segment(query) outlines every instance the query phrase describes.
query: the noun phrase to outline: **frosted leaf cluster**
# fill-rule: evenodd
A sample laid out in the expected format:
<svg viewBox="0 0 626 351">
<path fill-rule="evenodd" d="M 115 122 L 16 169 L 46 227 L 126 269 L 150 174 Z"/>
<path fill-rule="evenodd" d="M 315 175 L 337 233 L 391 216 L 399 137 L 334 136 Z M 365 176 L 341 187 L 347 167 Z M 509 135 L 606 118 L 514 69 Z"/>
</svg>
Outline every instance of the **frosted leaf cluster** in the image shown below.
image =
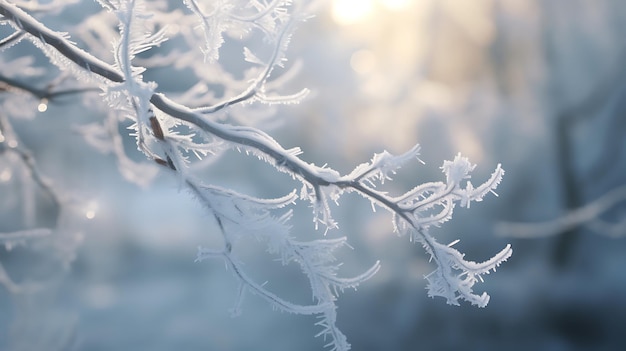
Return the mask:
<svg viewBox="0 0 626 351">
<path fill-rule="evenodd" d="M 440 296 L 456 306 L 461 299 L 483 308 L 489 301 L 489 295 L 473 293 L 474 285 L 509 257 L 513 250 L 508 246 L 483 263 L 470 262 L 452 245 L 439 244 L 430 232 L 431 226 L 439 226 L 450 219 L 456 206 L 470 207 L 471 202 L 480 201 L 498 186 L 504 173 L 499 164 L 489 179 L 475 186 L 470 180 L 475 166 L 459 154 L 441 166 L 446 181 L 423 183 L 396 197 L 378 188 L 392 179 L 395 173 L 408 162 L 418 160 L 420 149 L 417 145 L 399 156 L 383 151 L 345 175 L 327 167 L 304 162 L 300 148 L 286 149 L 249 119 L 236 118 L 241 108 L 249 117 L 278 104 L 294 104 L 306 97 L 308 90 L 284 94 L 280 88 L 293 74 L 286 65 L 285 53 L 296 25 L 311 16 L 308 12 L 315 0 L 222 0 L 214 1 L 184 0 L 175 11 L 167 1 L 99 0 L 109 16 L 98 16 L 104 29 L 114 23 L 111 63 L 96 55 L 78 48 L 66 34 L 54 32 L 20 8 L 5 0 L 0 0 L 0 14 L 15 28 L 15 38 L 26 35 L 50 56 L 53 63 L 98 87 L 108 106 L 105 121 L 74 128 L 97 150 L 116 155 L 120 169 L 127 179 L 145 186 L 155 175 L 157 167 L 176 176 L 179 186 L 199 201 L 215 223 L 223 242 L 220 247 L 199 247 L 196 261 L 222 260 L 231 271 L 239 286 L 233 314 L 241 314 L 243 298 L 251 294 L 259 297 L 279 311 L 318 316 L 319 335 L 325 339 L 330 350 L 350 350 L 347 338 L 337 327 L 337 298 L 346 288 L 355 288 L 372 277 L 380 269 L 380 262 L 373 262 L 370 268 L 353 277 L 340 277 L 338 251 L 348 244 L 346 237 L 301 241 L 292 236 L 290 222 L 293 209 L 301 201 L 310 205 L 315 228 L 321 227 L 326 231 L 338 229 L 338 223 L 333 217 L 332 208 L 346 192 L 355 192 L 372 203 L 372 207 L 390 211 L 394 231 L 422 244 L 437 268 L 426 277 L 429 296 Z M 219 159 L 229 148 L 255 157 L 299 182 L 298 187 L 277 198 L 262 199 L 206 182 L 193 167 Z M 278 258 L 283 265 L 297 264 L 308 280 L 313 300 L 309 305 L 293 303 L 255 281 L 237 255 L 237 247 L 252 240 L 265 246 L 267 253 Z M 159 90 L 159 84 L 144 79 L 145 70 L 166 66 L 188 68 L 199 81 L 186 92 L 168 96 Z M 255 34 L 263 38 L 262 48 L 242 46 L 241 58 L 248 66 L 242 78 L 236 78 L 225 68 L 219 54 L 222 44 L 234 33 L 242 37 Z M 119 125 L 130 119 L 130 132 L 149 163 L 137 164 L 127 157 L 120 140 Z M 10 245 L 48 232 L 36 230 L 2 235 L 0 243 Z M 179 45 L 171 53 L 150 55 L 153 48 L 174 39 Z M 224 89 L 219 98 L 210 88 L 216 86 Z M 89 37 L 87 43 L 98 43 L 97 38 Z M 168 32 L 169 25 L 176 25 L 177 31 Z"/>
</svg>

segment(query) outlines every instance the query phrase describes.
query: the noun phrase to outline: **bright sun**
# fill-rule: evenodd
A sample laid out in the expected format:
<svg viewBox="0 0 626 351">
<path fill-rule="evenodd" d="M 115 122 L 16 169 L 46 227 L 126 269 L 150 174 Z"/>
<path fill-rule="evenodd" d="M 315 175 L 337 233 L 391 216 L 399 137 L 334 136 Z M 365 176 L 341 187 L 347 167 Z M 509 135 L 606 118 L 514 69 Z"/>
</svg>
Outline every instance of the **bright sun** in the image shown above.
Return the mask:
<svg viewBox="0 0 626 351">
<path fill-rule="evenodd" d="M 345 25 L 353 24 L 365 20 L 373 14 L 376 6 L 379 5 L 387 10 L 396 11 L 404 9 L 410 5 L 411 0 L 334 0 L 332 6 L 332 17 L 338 24 Z"/>
<path fill-rule="evenodd" d="M 334 0 L 332 7 L 332 14 L 333 18 L 338 24 L 345 25 L 353 24 L 362 20 L 369 16 L 373 12 L 374 6 L 374 0 Z"/>
</svg>

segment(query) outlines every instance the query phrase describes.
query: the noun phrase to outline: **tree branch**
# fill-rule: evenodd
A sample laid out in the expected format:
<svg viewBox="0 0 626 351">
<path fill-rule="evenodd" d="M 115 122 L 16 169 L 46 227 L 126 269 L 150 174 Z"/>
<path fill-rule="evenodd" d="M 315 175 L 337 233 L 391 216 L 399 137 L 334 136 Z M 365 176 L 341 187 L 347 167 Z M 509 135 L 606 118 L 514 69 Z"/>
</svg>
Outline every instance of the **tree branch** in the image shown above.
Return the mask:
<svg viewBox="0 0 626 351">
<path fill-rule="evenodd" d="M 53 47 L 64 56 L 86 70 L 97 74 L 111 81 L 118 82 L 123 82 L 123 76 L 113 66 L 90 55 L 69 42 L 64 35 L 53 31 L 19 8 L 5 0 L 0 0 L 0 14 L 11 21 L 18 30 L 22 30 L 27 32 L 36 38 Z"/>
</svg>

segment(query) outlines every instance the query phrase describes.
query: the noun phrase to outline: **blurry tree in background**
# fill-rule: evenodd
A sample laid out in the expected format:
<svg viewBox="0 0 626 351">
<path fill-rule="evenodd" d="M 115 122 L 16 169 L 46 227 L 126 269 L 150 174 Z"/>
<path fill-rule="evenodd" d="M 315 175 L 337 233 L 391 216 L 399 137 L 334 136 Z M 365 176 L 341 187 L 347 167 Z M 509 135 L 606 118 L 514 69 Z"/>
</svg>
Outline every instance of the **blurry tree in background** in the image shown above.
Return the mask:
<svg viewBox="0 0 626 351">
<path fill-rule="evenodd" d="M 621 0 L 487 0 L 153 1 L 132 1 L 38 1 L 0 2 L 0 176 L 0 324 L 0 350 L 221 349 L 321 350 L 326 343 L 340 350 L 349 348 L 342 331 L 357 350 L 503 350 L 622 350 L 622 325 L 626 324 L 625 227 L 626 142 L 624 40 L 626 9 Z M 443 243 L 463 239 L 453 247 L 486 260 L 512 239 L 517 252 L 503 272 L 483 284 L 493 297 L 486 309 L 450 308 L 422 293 L 423 287 L 455 304 L 460 297 L 485 305 L 484 295 L 442 287 L 438 282 L 470 284 L 510 254 L 509 246 L 483 267 L 471 267 L 455 249 L 429 241 L 428 227 L 448 219 L 455 202 L 462 204 L 496 185 L 501 172 L 487 173 L 501 161 L 508 172 L 497 199 L 460 211 L 440 229 L 432 229 Z M 392 212 L 397 230 L 426 245 L 434 260 L 391 235 L 388 212 L 371 214 L 370 203 Z M 225 263 L 194 264 L 190 248 L 201 246 L 197 259 L 220 258 Z M 467 187 L 464 178 L 471 169 L 475 181 L 490 179 L 485 187 Z M 298 196 L 312 207 L 319 232 L 311 231 L 311 207 L 292 205 Z M 369 278 L 367 284 L 340 300 L 337 293 Z M 267 312 L 267 302 L 275 309 L 317 316 L 312 318 Z M 417 156 L 419 141 L 427 167 L 404 162 Z M 344 193 L 338 207 L 332 203 L 344 192 L 360 193 L 370 201 Z M 436 167 L 444 159 L 445 183 Z M 47 29 L 70 32 L 70 40 Z M 248 162 L 248 153 L 268 162 Z M 402 218 L 408 208 L 414 209 L 408 222 Z M 475 169 L 459 152 L 482 166 Z M 244 316 L 230 321 L 227 312 Z M 273 140 L 257 128 L 272 131 Z M 338 249 L 348 243 L 354 250 Z"/>
</svg>

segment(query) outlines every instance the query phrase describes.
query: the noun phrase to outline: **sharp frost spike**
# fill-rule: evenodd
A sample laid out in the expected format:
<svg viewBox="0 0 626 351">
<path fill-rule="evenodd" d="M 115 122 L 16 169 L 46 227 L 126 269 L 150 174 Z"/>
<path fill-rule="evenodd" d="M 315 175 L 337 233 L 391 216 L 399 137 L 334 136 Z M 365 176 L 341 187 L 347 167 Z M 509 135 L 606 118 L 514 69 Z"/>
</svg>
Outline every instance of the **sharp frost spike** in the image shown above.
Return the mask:
<svg viewBox="0 0 626 351">
<path fill-rule="evenodd" d="M 472 165 L 466 157 L 462 157 L 460 153 L 451 161 L 444 161 L 442 168 L 442 170 L 446 175 L 448 185 L 449 184 L 459 184 L 463 179 L 467 179 L 471 177 L 470 174 L 474 169 L 477 165 Z"/>
<path fill-rule="evenodd" d="M 244 47 L 244 57 L 245 61 L 255 64 L 260 65 L 264 65 L 264 62 L 257 57 L 248 47 Z"/>
</svg>

